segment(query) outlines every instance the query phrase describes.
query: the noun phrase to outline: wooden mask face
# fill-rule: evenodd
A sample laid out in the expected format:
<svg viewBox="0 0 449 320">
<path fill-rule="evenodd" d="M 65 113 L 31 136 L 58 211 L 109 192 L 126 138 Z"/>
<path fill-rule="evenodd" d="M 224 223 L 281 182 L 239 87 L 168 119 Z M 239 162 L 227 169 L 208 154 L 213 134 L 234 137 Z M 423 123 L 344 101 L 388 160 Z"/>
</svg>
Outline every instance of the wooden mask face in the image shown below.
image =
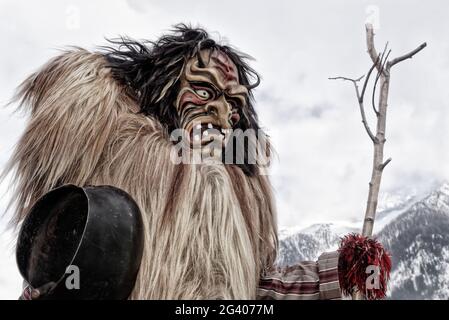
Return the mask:
<svg viewBox="0 0 449 320">
<path fill-rule="evenodd" d="M 180 120 L 180 128 L 186 131 L 192 148 L 205 146 L 212 142 L 220 142 L 221 147 L 225 146 L 227 132 L 231 131 L 245 114 L 246 103 L 248 96 L 248 89 L 240 83 L 237 68 L 227 55 L 218 50 L 202 50 L 199 55 L 188 60 L 182 74 L 180 89 L 176 103 L 176 107 Z"/>
</svg>

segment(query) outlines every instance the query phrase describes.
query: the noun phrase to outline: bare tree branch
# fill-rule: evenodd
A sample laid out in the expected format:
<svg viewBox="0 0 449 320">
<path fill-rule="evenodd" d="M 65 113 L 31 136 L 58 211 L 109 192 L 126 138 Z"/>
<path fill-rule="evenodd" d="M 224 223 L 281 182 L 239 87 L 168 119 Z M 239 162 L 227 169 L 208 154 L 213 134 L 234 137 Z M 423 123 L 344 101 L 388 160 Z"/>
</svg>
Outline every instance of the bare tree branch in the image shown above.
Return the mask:
<svg viewBox="0 0 449 320">
<path fill-rule="evenodd" d="M 370 57 L 372 61 L 376 66 L 378 70 L 378 72 L 381 72 L 380 65 L 378 62 L 379 56 L 375 48 L 374 41 L 374 32 L 373 25 L 369 23 L 365 24 L 366 30 L 366 34 L 367 50 Z"/>
<path fill-rule="evenodd" d="M 391 67 L 400 62 L 407 59 L 411 59 L 412 57 L 423 49 L 427 46 L 427 43 L 425 42 L 418 47 L 412 51 L 406 54 L 401 56 L 394 59 L 389 62 L 389 66 Z"/>
<path fill-rule="evenodd" d="M 357 83 L 362 80 L 364 76 L 362 76 L 356 79 L 353 79 L 345 77 L 338 76 L 336 77 L 330 77 L 329 80 L 340 80 L 349 81 L 353 83 L 356 92 L 356 96 L 359 104 L 359 107 L 362 119 L 362 122 L 367 133 L 370 138 L 373 142 L 377 144 L 378 140 L 373 133 L 367 121 L 363 101 L 363 96 L 360 94 L 359 89 Z M 363 91 L 364 90 L 366 86 L 367 80 L 365 79 L 364 87 Z M 367 78 L 368 78 L 373 68 L 372 67 L 370 71 L 368 74 Z"/>
<path fill-rule="evenodd" d="M 392 158 L 388 158 L 384 163 L 380 165 L 379 169 L 382 171 L 392 160 Z"/>
<path fill-rule="evenodd" d="M 385 65 L 387 62 L 388 57 L 391 52 L 391 50 L 389 50 L 388 54 L 385 56 L 386 51 L 388 43 L 387 41 L 387 43 L 382 54 L 380 58 L 380 68 L 381 72 L 378 71 L 374 84 L 372 94 L 372 99 L 371 101 L 373 110 L 377 117 L 379 116 L 379 112 L 377 108 L 376 107 L 375 100 L 377 85 L 379 80 L 381 76 L 385 74 Z"/>
<path fill-rule="evenodd" d="M 356 83 L 360 81 L 362 78 L 363 80 L 364 75 L 362 75 L 362 76 L 356 79 L 354 79 L 346 77 L 339 76 L 335 77 L 330 77 L 327 79 L 332 80 L 341 80 L 350 81 L 354 83 Z"/>
<path fill-rule="evenodd" d="M 369 70 L 365 79 L 361 94 L 361 96 L 360 96 L 362 103 L 364 99 L 364 95 L 366 90 L 367 85 L 369 81 L 370 76 L 373 70 L 376 66 L 379 60 L 379 57 L 374 64 L 373 62 L 373 64 Z"/>
<path fill-rule="evenodd" d="M 363 100 L 359 94 L 358 86 L 356 84 L 355 86 L 356 94 L 358 98 L 359 106 L 360 111 L 362 119 L 362 122 L 368 135 L 373 142 L 373 143 L 377 144 L 378 140 L 374 135 L 372 132 L 366 119 L 365 109 L 364 107 Z"/>
<path fill-rule="evenodd" d="M 350 81 L 353 83 L 358 101 L 363 123 L 366 131 L 373 142 L 374 153 L 372 170 L 364 221 L 362 231 L 362 235 L 368 237 L 372 236 L 378 201 L 379 193 L 384 168 L 392 161 L 391 157 L 384 161 L 384 150 L 386 126 L 390 80 L 390 68 L 403 60 L 411 58 L 417 53 L 426 47 L 426 42 L 409 53 L 389 61 L 388 60 L 391 50 L 387 51 L 388 42 L 380 56 L 377 52 L 374 43 L 374 33 L 372 24 L 366 24 L 366 40 L 368 53 L 373 63 L 366 76 L 361 93 L 359 91 L 358 83 L 364 78 L 352 79 L 344 77 L 328 78 L 336 81 L 338 79 Z M 367 123 L 364 106 L 364 97 L 370 77 L 375 67 L 377 70 L 377 75 L 374 84 L 372 98 L 372 105 L 377 117 L 375 136 Z M 355 290 L 352 295 L 354 300 L 364 299 L 361 291 Z M 379 81 L 380 90 L 378 94 L 379 100 L 379 104 L 377 109 L 375 104 L 376 88 Z"/>
</svg>

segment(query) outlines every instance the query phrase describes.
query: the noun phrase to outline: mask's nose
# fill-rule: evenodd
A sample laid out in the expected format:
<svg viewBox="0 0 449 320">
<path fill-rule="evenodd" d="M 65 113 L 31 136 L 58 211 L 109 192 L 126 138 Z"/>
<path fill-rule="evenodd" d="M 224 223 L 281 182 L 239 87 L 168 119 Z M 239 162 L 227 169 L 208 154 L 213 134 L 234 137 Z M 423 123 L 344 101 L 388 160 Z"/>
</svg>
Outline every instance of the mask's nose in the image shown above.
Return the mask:
<svg viewBox="0 0 449 320">
<path fill-rule="evenodd" d="M 223 96 L 217 100 L 210 103 L 206 106 L 206 110 L 208 114 L 216 119 L 216 120 L 223 129 L 231 129 L 233 125 L 232 118 L 232 112 L 230 104 L 226 100 Z"/>
</svg>

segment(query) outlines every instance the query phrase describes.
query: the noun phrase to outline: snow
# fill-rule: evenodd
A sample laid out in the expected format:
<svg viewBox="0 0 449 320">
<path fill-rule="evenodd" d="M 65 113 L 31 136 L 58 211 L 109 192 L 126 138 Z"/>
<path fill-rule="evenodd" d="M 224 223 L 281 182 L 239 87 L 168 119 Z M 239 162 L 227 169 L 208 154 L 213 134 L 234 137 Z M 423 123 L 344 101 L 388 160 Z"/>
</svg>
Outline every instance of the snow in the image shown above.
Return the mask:
<svg viewBox="0 0 449 320">
<path fill-rule="evenodd" d="M 399 299 L 449 299 L 449 247 L 440 247 L 446 245 L 445 231 L 435 228 L 436 233 L 430 233 L 426 238 L 423 234 L 419 233 L 420 227 L 431 227 L 435 222 L 426 213 L 449 215 L 449 183 L 445 183 L 426 195 L 415 195 L 402 197 L 390 196 L 383 199 L 390 199 L 388 204 L 384 201 L 384 211 L 378 213 L 374 227 L 375 234 L 379 234 L 381 240 L 386 247 L 391 246 L 394 242 L 397 255 L 389 286 L 389 293 Z M 281 239 L 284 243 L 281 249 L 279 261 L 292 260 L 295 256 L 316 258 L 322 252 L 336 249 L 339 237 L 350 232 L 360 230 L 361 222 L 349 223 L 343 222 L 317 223 L 304 228 L 292 226 L 288 228 L 282 228 Z M 413 238 L 404 237 L 403 232 L 407 233 L 407 229 L 397 228 L 397 220 L 401 226 L 405 223 L 419 223 L 417 235 Z M 402 242 L 397 242 L 400 238 Z"/>
<path fill-rule="evenodd" d="M 436 293 L 435 294 L 434 299 L 445 300 L 449 300 L 449 248 L 444 248 L 442 251 L 441 260 L 444 263 L 442 267 L 440 281 L 440 286 Z"/>
<path fill-rule="evenodd" d="M 389 214 L 382 215 L 380 216 L 375 220 L 373 232 L 376 234 L 380 232 L 383 228 L 389 224 L 403 213 L 407 211 L 411 206 L 412 205 L 408 205 L 408 206 L 401 207 L 398 209 L 392 210 L 387 213 Z"/>
<path fill-rule="evenodd" d="M 414 200 L 417 198 L 415 193 L 407 195 L 385 193 L 380 196 L 378 212 L 374 226 L 374 234 L 378 233 L 386 226 L 406 211 L 414 204 Z M 363 224 L 363 216 L 361 216 L 359 220 L 354 222 L 342 221 L 337 221 L 322 223 L 316 223 L 307 227 L 295 226 L 283 226 L 279 227 L 279 239 L 282 240 L 299 233 L 313 235 L 317 233 L 324 225 L 328 227 L 330 232 L 341 237 L 342 236 L 351 232 L 360 232 Z M 449 195 L 449 182 L 447 188 Z"/>
<path fill-rule="evenodd" d="M 431 193 L 424 201 L 426 204 L 430 206 L 449 213 L 449 182 L 447 182 L 442 185 L 439 189 Z"/>
<path fill-rule="evenodd" d="M 379 199 L 378 211 L 381 212 L 383 211 L 394 210 L 398 208 L 402 207 L 408 203 L 410 203 L 416 196 L 416 191 L 414 190 L 409 192 L 409 193 L 405 195 L 401 192 L 391 193 L 386 192 L 380 194 Z"/>
<path fill-rule="evenodd" d="M 302 228 L 297 226 L 289 226 L 291 227 L 284 226 L 280 226 L 278 232 L 278 234 L 279 240 L 283 240 L 300 232 L 301 232 Z"/>
</svg>

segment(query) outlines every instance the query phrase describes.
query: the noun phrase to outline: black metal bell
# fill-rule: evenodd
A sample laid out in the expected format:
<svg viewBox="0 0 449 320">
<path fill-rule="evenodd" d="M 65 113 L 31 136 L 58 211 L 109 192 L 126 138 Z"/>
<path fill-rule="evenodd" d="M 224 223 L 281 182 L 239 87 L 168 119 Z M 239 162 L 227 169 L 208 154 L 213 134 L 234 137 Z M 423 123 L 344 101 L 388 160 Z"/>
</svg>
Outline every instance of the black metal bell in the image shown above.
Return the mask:
<svg viewBox="0 0 449 320">
<path fill-rule="evenodd" d="M 142 257 L 144 236 L 142 219 L 138 206 L 126 192 L 115 187 L 107 186 L 78 187 L 73 185 L 65 185 L 49 192 L 35 203 L 22 225 L 18 240 L 16 255 L 19 270 L 24 279 L 34 288 L 45 287 L 50 289 L 38 299 L 127 299 L 134 286 Z"/>
</svg>

